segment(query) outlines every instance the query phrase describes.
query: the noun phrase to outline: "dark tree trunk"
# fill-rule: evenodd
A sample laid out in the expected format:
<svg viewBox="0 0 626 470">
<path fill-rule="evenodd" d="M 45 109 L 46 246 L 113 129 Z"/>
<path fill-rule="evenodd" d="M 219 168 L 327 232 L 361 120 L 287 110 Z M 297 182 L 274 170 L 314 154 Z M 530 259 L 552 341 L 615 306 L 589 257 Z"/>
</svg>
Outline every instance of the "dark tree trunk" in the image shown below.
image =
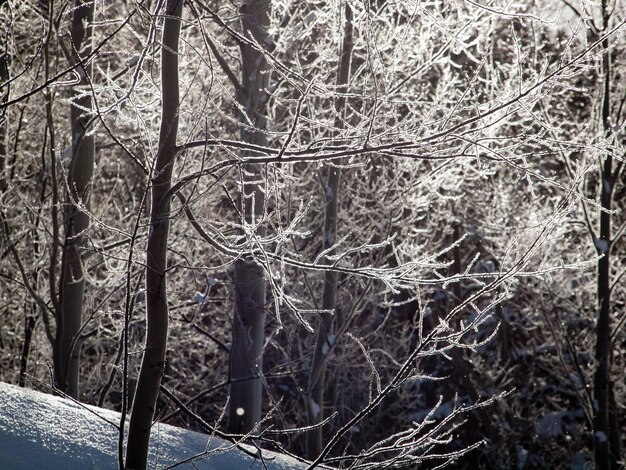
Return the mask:
<svg viewBox="0 0 626 470">
<path fill-rule="evenodd" d="M 613 158 L 610 152 L 604 154 L 600 177 L 600 203 L 601 207 L 599 235 L 596 239 L 596 248 L 601 257 L 598 262 L 597 287 L 598 317 L 596 328 L 596 348 L 595 352 L 596 366 L 594 377 L 594 440 L 596 468 L 600 470 L 616 469 L 619 458 L 618 449 L 611 449 L 611 443 L 616 441 L 611 435 L 610 418 L 611 414 L 610 388 L 611 326 L 611 288 L 610 284 L 611 254 L 611 216 L 613 191 L 616 177 L 613 172 Z M 601 109 L 602 128 L 604 137 L 611 139 L 611 99 L 610 95 L 611 79 L 611 63 L 609 38 L 601 42 L 604 52 L 602 56 L 602 71 L 603 99 Z M 603 27 L 608 29 L 609 17 L 609 8 L 606 0 L 602 0 Z"/>
<path fill-rule="evenodd" d="M 57 385 L 60 389 L 72 397 L 79 399 L 80 335 L 83 312 L 83 304 L 85 284 L 81 247 L 85 238 L 84 233 L 89 225 L 89 201 L 91 181 L 94 169 L 95 147 L 94 137 L 88 134 L 88 124 L 91 116 L 88 110 L 92 110 L 92 97 L 84 91 L 89 85 L 88 77 L 92 74 L 92 65 L 82 64 L 77 67 L 80 80 L 73 92 L 73 98 L 71 108 L 72 154 L 67 180 L 67 199 L 64 210 L 65 236 L 62 254 L 62 268 L 59 294 L 61 309 L 59 321 L 62 325 L 57 331 L 58 362 L 55 369 Z M 75 63 L 79 63 L 92 52 L 92 27 L 95 3 L 76 0 L 72 23 L 71 36 Z"/>
<path fill-rule="evenodd" d="M 160 129 L 159 147 L 152 175 L 152 192 L 149 235 L 147 248 L 146 287 L 147 323 L 146 343 L 132 408 L 130 420 L 126 458 L 126 469 L 146 469 L 150 433 L 165 361 L 168 329 L 168 310 L 166 284 L 167 252 L 171 196 L 169 192 L 173 168 L 178 150 L 176 146 L 179 114 L 178 48 L 183 0 L 167 0 L 163 32 L 161 54 L 162 117 Z"/>
<path fill-rule="evenodd" d="M 323 428 L 319 425 L 325 418 L 324 402 L 326 365 L 328 353 L 332 346 L 333 310 L 337 316 L 337 272 L 328 270 L 325 274 L 323 287 L 322 308 L 315 349 L 311 366 L 307 404 L 308 425 L 317 427 L 307 432 L 307 458 L 313 460 L 321 453 L 323 444 Z M 345 102 L 345 95 L 349 79 L 353 45 L 353 38 L 352 9 L 346 2 L 345 9 L 345 18 L 342 47 L 338 66 L 337 87 L 340 94 L 335 103 L 335 110 L 337 117 L 335 125 L 338 129 L 344 127 Z M 322 250 L 329 250 L 329 255 L 334 254 L 330 249 L 336 243 L 341 171 L 339 167 L 331 164 L 329 167 L 325 192 L 325 211 Z M 338 318 L 335 323 L 341 323 Z M 332 262 L 327 258 L 326 263 Z"/>
<path fill-rule="evenodd" d="M 262 417 L 262 383 L 260 377 L 262 373 L 266 294 L 266 284 L 262 268 L 250 257 L 235 261 L 234 272 L 235 293 L 232 332 L 233 337 L 230 359 L 230 396 L 228 418 L 228 430 L 233 433 L 249 433 Z M 245 142 L 254 144 L 267 145 L 267 138 L 264 132 L 267 126 L 266 109 L 270 76 L 268 64 L 262 52 L 249 43 L 240 43 L 242 63 L 242 83 L 238 99 L 246 115 L 242 117 L 241 139 Z M 262 222 L 266 197 L 262 187 L 262 169 L 257 165 L 247 164 L 242 169 L 243 186 L 242 195 L 243 223 L 251 227 Z M 269 32 L 271 0 L 252 0 L 244 3 L 240 10 L 243 35 L 265 48 Z M 255 231 L 257 236 L 264 236 L 264 229 L 260 224 Z M 252 123 L 252 128 L 245 127 L 246 122 Z"/>
</svg>

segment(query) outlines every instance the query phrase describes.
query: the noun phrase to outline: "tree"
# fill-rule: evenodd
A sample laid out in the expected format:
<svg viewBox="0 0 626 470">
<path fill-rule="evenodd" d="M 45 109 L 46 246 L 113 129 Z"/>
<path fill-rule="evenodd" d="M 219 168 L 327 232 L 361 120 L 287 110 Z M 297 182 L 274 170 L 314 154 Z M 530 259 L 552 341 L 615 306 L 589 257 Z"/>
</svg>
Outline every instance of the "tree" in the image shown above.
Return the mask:
<svg viewBox="0 0 626 470">
<path fill-rule="evenodd" d="M 168 0 L 166 4 L 162 40 L 161 63 L 162 111 L 159 140 L 159 147 L 151 174 L 151 193 L 150 228 L 146 253 L 146 290 L 147 328 L 145 346 L 130 419 L 125 466 L 131 469 L 142 469 L 147 467 L 148 446 L 161 378 L 165 367 L 169 314 L 166 284 L 168 267 L 167 253 L 170 217 L 171 197 L 170 188 L 175 159 L 178 153 L 177 140 L 179 108 L 178 46 L 180 31 L 183 0 Z"/>
<path fill-rule="evenodd" d="M 341 329 L 342 324 L 337 309 L 337 271 L 327 270 L 324 277 L 320 317 L 316 344 L 311 366 L 307 405 L 307 413 L 310 426 L 315 426 L 307 433 L 307 457 L 313 461 L 322 451 L 323 439 L 322 424 L 325 414 L 324 409 L 326 386 L 325 376 L 326 370 L 326 358 L 335 340 L 333 332 L 333 318 Z M 327 254 L 325 260 L 327 264 L 332 265 L 332 256 L 334 252 L 334 245 L 338 239 L 337 232 L 337 225 L 339 202 L 341 169 L 340 164 L 331 164 L 328 169 L 327 181 L 325 189 L 325 202 L 322 252 Z M 344 9 L 345 13 L 343 32 L 343 38 L 337 74 L 337 91 L 339 95 L 336 99 L 335 105 L 336 121 L 334 126 L 338 129 L 342 129 L 346 118 L 345 111 L 352 56 L 353 37 L 352 10 L 349 3 L 345 3 Z"/>
<path fill-rule="evenodd" d="M 611 371 L 614 334 L 612 330 L 614 308 L 611 295 L 619 278 L 613 280 L 611 253 L 623 232 L 623 226 L 616 231 L 612 229 L 614 194 L 623 172 L 624 156 L 619 147 L 616 123 L 620 121 L 622 111 L 626 98 L 614 99 L 616 73 L 614 69 L 614 47 L 608 33 L 614 25 L 612 20 L 616 12 L 617 2 L 610 6 L 608 1 L 603 0 L 599 6 L 598 14 L 587 17 L 581 16 L 581 20 L 585 22 L 590 41 L 600 42 L 601 52 L 598 60 L 597 71 L 598 99 L 597 112 L 598 118 L 597 131 L 597 143 L 588 149 L 590 156 L 597 153 L 594 147 L 598 146 L 602 148 L 597 157 L 599 165 L 598 184 L 599 202 L 597 232 L 593 227 L 591 220 L 587 219 L 590 235 L 598 255 L 597 274 L 597 320 L 595 354 L 596 364 L 593 381 L 593 430 L 596 466 L 600 469 L 618 469 L 621 455 L 621 439 L 614 394 L 614 382 Z M 589 211 L 585 206 L 585 215 Z"/>
<path fill-rule="evenodd" d="M 66 184 L 66 202 L 64 208 L 64 221 L 65 235 L 62 247 L 61 276 L 59 289 L 60 309 L 57 313 L 57 322 L 55 350 L 55 379 L 60 390 L 75 398 L 79 398 L 79 380 L 82 325 L 86 281 L 83 265 L 83 245 L 87 239 L 85 231 L 89 228 L 91 183 L 94 169 L 95 151 L 95 141 L 90 124 L 93 118 L 92 111 L 92 91 L 90 87 L 93 68 L 92 61 L 88 59 L 92 51 L 92 33 L 95 3 L 76 0 L 72 15 L 71 40 L 71 54 L 72 64 L 77 66 L 78 82 L 73 89 L 73 97 L 71 103 L 71 124 L 72 136 L 71 155 Z"/>
<path fill-rule="evenodd" d="M 260 422 L 262 410 L 262 389 L 263 349 L 265 337 L 266 283 L 262 266 L 251 256 L 245 254 L 234 262 L 234 311 L 232 323 L 232 344 L 230 354 L 230 395 L 228 421 L 228 429 L 234 433 L 249 433 Z M 241 4 L 240 12 L 243 34 L 239 44 L 241 52 L 241 86 L 237 91 L 241 112 L 241 142 L 266 147 L 268 143 L 266 134 L 267 120 L 266 116 L 270 82 L 270 72 L 264 50 L 272 42 L 269 33 L 271 0 L 255 0 Z M 241 221 L 243 246 L 253 248 L 258 243 L 257 239 L 264 236 L 265 231 L 263 227 L 266 207 L 265 194 L 268 189 L 264 185 L 262 168 L 254 164 L 243 164 L 240 170 L 241 194 Z M 245 151 L 242 158 L 254 157 L 255 152 Z"/>
<path fill-rule="evenodd" d="M 621 92 L 615 82 L 624 65 L 617 59 L 616 50 L 623 48 L 623 41 L 612 36 L 621 26 L 614 18 L 621 18 L 624 6 L 619 2 L 603 2 L 594 7 L 565 3 L 567 11 L 572 14 L 580 31 L 575 40 L 583 47 L 590 43 L 598 48 L 597 54 L 588 58 L 588 69 L 581 69 L 574 79 L 575 84 L 586 86 L 595 91 L 589 94 L 573 92 L 570 98 L 570 114 L 576 117 L 572 129 L 565 125 L 565 136 L 559 134 L 554 138 L 563 139 L 559 149 L 560 156 L 571 179 L 580 181 L 579 188 L 588 198 L 580 198 L 582 221 L 597 257 L 595 284 L 596 319 L 594 355 L 595 363 L 589 379 L 580 370 L 572 371 L 588 387 L 584 396 L 588 404 L 589 426 L 593 432 L 595 461 L 596 467 L 604 469 L 619 468 L 621 449 L 621 433 L 614 391 L 615 381 L 613 375 L 614 343 L 619 327 L 614 326 L 616 321 L 616 299 L 623 296 L 619 283 L 623 268 L 613 255 L 617 250 L 623 234 L 623 223 L 617 230 L 612 227 L 615 220 L 615 196 L 622 193 L 623 151 L 615 122 L 619 121 L 625 100 L 616 96 Z M 580 177 L 575 168 L 584 168 L 584 177 Z M 554 125 L 555 118 L 547 117 L 548 125 Z M 593 169 L 597 164 L 597 174 Z"/>
<path fill-rule="evenodd" d="M 6 173 L 8 154 L 8 116 L 7 109 L 4 108 L 0 117 L 0 191 L 4 192 L 6 189 Z M 3 44 L 4 47 L 0 56 L 0 80 L 3 84 L 3 92 L 0 100 L 4 103 L 9 100 L 10 92 L 10 87 L 9 80 L 10 76 L 9 72 L 10 66 L 10 54 L 8 41 L 4 41 Z"/>
</svg>

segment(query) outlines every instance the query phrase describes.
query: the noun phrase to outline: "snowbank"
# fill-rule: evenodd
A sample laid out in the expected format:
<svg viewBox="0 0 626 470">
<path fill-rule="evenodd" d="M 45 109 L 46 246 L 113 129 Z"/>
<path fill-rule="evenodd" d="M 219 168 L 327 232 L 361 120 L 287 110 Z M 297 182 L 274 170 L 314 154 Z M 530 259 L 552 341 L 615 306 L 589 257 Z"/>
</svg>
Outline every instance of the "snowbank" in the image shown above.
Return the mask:
<svg viewBox="0 0 626 470">
<path fill-rule="evenodd" d="M 16 470 L 25 469 L 117 469 L 117 429 L 110 423 L 119 423 L 119 413 L 91 406 L 83 407 L 68 400 L 27 389 L 0 383 L 0 468 Z M 168 468 L 184 460 L 198 456 L 194 461 L 175 466 L 181 469 L 227 470 L 264 469 L 262 462 L 233 447 L 231 443 L 202 434 L 163 424 L 155 424 L 151 434 L 149 468 L 154 469 Z M 281 470 L 305 468 L 304 464 L 288 457 L 264 450 L 261 455 L 268 469 Z"/>
</svg>

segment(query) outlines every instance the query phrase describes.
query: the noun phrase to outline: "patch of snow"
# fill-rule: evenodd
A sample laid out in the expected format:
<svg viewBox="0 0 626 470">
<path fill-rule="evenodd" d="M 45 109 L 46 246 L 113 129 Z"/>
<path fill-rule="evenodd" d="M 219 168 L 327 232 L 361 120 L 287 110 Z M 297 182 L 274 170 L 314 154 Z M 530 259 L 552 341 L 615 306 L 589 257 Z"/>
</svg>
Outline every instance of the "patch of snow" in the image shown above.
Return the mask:
<svg viewBox="0 0 626 470">
<path fill-rule="evenodd" d="M 327 201 L 331 200 L 334 196 L 334 191 L 332 187 L 327 185 L 325 193 L 326 199 Z"/>
<path fill-rule="evenodd" d="M 330 347 L 334 344 L 335 339 L 335 335 L 327 335 L 327 337 L 326 341 L 323 345 L 322 350 L 322 354 L 326 355 L 329 351 Z"/>
<path fill-rule="evenodd" d="M 569 376 L 569 378 L 576 387 L 579 388 L 583 387 L 583 385 L 584 385 L 580 379 L 579 375 L 574 373 L 570 373 Z"/>
<path fill-rule="evenodd" d="M 314 416 L 317 417 L 321 411 L 321 408 L 319 404 L 317 404 L 315 400 L 311 399 L 310 398 L 309 402 L 311 410 Z"/>
<path fill-rule="evenodd" d="M 72 146 L 68 146 L 61 152 L 60 157 L 61 160 L 69 160 L 72 158 L 73 154 L 73 148 Z"/>
<path fill-rule="evenodd" d="M 543 416 L 539 420 L 536 425 L 536 432 L 540 435 L 550 437 L 555 437 L 561 435 L 563 432 L 562 425 L 563 425 L 562 421 L 563 413 L 559 412 L 554 413 L 549 413 Z"/>
<path fill-rule="evenodd" d="M 118 433 L 116 427 L 120 419 L 119 413 L 91 406 L 83 406 L 68 400 L 0 382 L 0 455 L 2 459 L 0 467 L 13 470 L 43 469 L 50 470 L 107 469 L 118 468 L 117 445 Z M 306 468 L 305 464 L 289 457 L 265 450 L 261 450 L 263 460 L 245 453 L 229 442 L 204 434 L 157 423 L 152 428 L 150 445 L 148 469 L 165 469 L 186 459 L 192 460 L 176 467 L 182 469 L 224 470 L 261 469 L 285 470 Z M 250 446 L 240 446 L 254 454 L 258 453 L 257 449 Z"/>
<path fill-rule="evenodd" d="M 608 253 L 609 243 L 607 240 L 596 238 L 594 238 L 594 244 L 600 253 Z"/>
<path fill-rule="evenodd" d="M 329 246 L 335 243 L 335 237 L 334 233 L 330 230 L 328 230 L 325 235 L 325 241 L 328 247 Z"/>
<path fill-rule="evenodd" d="M 517 447 L 516 445 L 517 455 L 517 466 L 518 470 L 520 470 L 524 468 L 526 464 L 528 457 L 528 450 L 527 450 L 523 447 L 518 445 Z"/>
<path fill-rule="evenodd" d="M 585 452 L 580 452 L 576 453 L 570 465 L 570 470 L 584 470 L 587 468 L 591 468 L 587 464 L 589 459 Z"/>
<path fill-rule="evenodd" d="M 206 296 L 202 293 L 197 291 L 194 296 L 193 299 L 193 303 L 198 304 L 202 304 L 206 303 L 207 299 Z"/>
</svg>

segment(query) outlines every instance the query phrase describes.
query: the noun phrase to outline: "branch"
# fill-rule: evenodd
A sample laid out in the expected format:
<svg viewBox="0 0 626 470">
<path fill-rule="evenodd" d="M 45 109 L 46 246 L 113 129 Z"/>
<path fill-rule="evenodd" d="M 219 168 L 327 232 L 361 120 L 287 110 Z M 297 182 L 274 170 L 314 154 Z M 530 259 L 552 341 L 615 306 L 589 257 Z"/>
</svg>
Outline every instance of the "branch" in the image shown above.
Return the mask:
<svg viewBox="0 0 626 470">
<path fill-rule="evenodd" d="M 242 86 L 226 61 L 217 49 L 215 45 L 206 31 L 200 18 L 199 14 L 192 1 L 189 3 L 190 9 L 196 19 L 198 19 L 203 39 L 215 57 L 218 63 L 232 84 L 235 89 L 236 94 L 242 91 Z"/>
</svg>

